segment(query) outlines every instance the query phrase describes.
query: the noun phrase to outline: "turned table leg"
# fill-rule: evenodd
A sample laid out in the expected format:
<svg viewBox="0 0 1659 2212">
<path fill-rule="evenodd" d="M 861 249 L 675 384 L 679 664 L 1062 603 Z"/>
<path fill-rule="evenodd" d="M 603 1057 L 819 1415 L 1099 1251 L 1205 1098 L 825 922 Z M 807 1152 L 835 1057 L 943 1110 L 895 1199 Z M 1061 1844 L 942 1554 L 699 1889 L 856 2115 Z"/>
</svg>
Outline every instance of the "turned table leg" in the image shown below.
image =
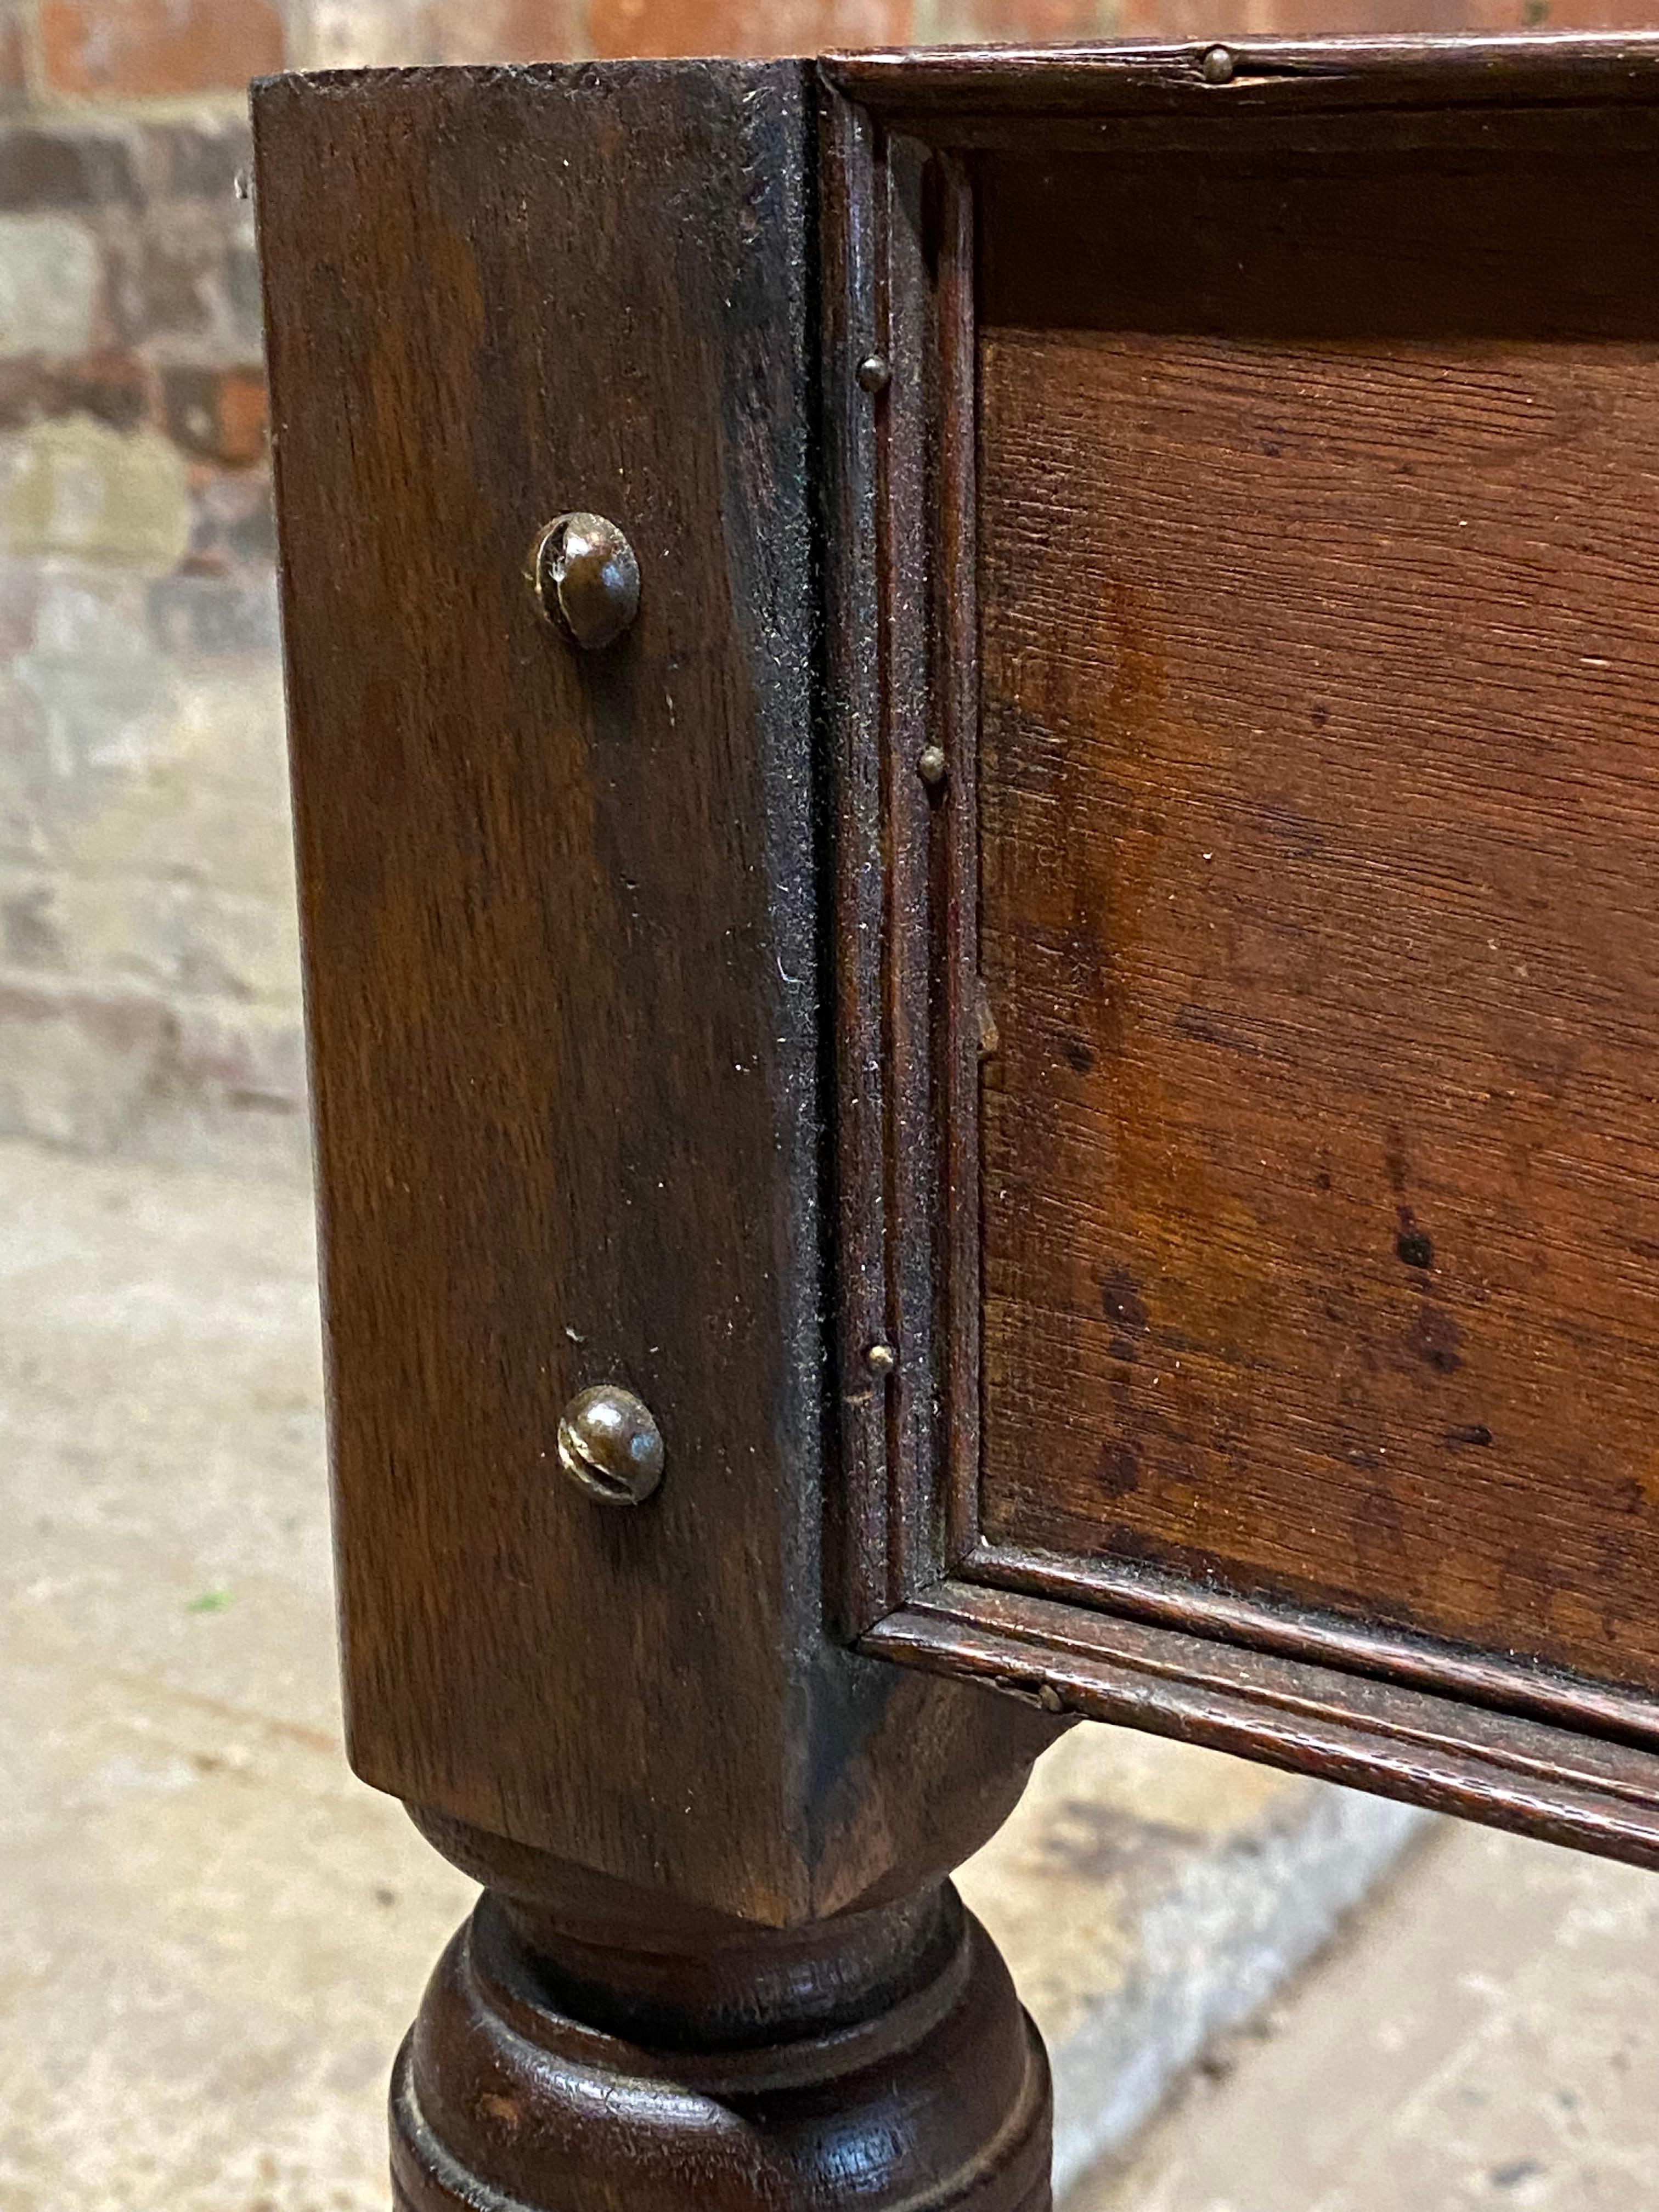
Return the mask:
<svg viewBox="0 0 1659 2212">
<path fill-rule="evenodd" d="M 439 1964 L 395 2070 L 392 2103 L 395 2197 L 408 2212 L 450 2212 L 507 2199 L 545 2212 L 683 2212 L 689 2203 L 732 2208 L 837 2205 L 973 2208 L 973 2212 L 1024 2212 L 1048 2204 L 1050 2102 L 1047 2060 L 994 1946 L 946 1880 L 935 1879 L 893 1900 L 793 1929 L 765 1929 L 689 1910 L 660 1893 L 609 1884 L 532 1854 L 492 1854 L 488 1839 L 431 1825 L 434 1839 L 474 1869 L 492 1863 L 496 1879 Z"/>
</svg>

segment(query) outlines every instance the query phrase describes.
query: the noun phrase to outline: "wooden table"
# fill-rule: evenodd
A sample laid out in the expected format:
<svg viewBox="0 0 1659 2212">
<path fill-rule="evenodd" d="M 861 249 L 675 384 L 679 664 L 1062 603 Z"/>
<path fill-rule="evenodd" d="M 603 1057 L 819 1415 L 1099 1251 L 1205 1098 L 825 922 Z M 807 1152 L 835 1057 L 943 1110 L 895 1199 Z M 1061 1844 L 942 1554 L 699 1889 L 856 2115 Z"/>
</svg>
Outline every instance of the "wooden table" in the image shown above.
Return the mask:
<svg viewBox="0 0 1659 2212">
<path fill-rule="evenodd" d="M 408 2212 L 1025 2209 L 1048 2201 L 1047 2067 L 1001 1965 L 946 1878 L 1007 1814 L 1035 1754 L 1075 1715 L 1147 1728 L 1650 1864 L 1659 1861 L 1659 40 L 1530 37 L 284 76 L 255 92 L 295 774 L 322 1200 L 344 1676 L 352 1758 L 486 1893 L 438 1970 L 393 2079 L 394 2191 Z"/>
</svg>

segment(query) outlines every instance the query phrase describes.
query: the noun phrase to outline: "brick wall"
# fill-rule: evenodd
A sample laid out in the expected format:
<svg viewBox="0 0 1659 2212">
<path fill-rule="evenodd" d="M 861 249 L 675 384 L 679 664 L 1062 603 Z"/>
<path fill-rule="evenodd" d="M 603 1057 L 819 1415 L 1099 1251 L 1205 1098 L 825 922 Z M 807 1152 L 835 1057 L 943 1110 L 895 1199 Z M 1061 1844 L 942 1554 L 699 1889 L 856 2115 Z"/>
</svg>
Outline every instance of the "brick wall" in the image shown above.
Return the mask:
<svg viewBox="0 0 1659 2212">
<path fill-rule="evenodd" d="M 242 88 L 248 76 L 281 67 L 693 52 L 810 51 L 824 46 L 988 38 L 1054 40 L 1300 30 L 1636 23 L 1653 19 L 1658 1 L 1522 0 L 0 0 L 0 1129 L 76 1147 L 304 1169 L 303 1066 L 283 773 L 271 530 Z"/>
<path fill-rule="evenodd" d="M 303 1158 L 303 1103 L 255 266 L 247 206 L 235 193 L 248 154 L 235 82 L 282 53 L 280 29 L 257 0 L 211 13 L 154 0 L 99 9 L 86 0 L 48 0 L 0 17 L 7 115 L 0 126 L 0 1127 L 89 1149 L 135 1148 L 188 1157 L 216 1148 L 297 1164 Z"/>
</svg>

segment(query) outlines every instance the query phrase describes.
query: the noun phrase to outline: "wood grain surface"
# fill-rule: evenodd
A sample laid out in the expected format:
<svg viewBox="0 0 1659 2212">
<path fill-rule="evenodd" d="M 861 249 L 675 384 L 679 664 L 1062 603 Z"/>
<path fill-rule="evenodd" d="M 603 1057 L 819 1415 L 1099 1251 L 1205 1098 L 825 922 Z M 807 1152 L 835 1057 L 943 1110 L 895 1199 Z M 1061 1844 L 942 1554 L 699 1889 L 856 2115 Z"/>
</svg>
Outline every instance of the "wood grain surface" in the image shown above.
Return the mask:
<svg viewBox="0 0 1659 2212">
<path fill-rule="evenodd" d="M 935 1880 L 884 1909 L 841 1914 L 803 1929 L 687 1928 L 653 1915 L 653 1898 L 626 1890 L 576 1925 L 487 1896 L 444 1954 L 393 2073 L 392 2180 L 395 2212 L 1050 2212 L 1051 2091 L 1046 2056 L 995 1948 L 948 1883 Z"/>
<path fill-rule="evenodd" d="M 939 1872 L 997 1824 L 1052 1724 L 837 1650 L 824 1630 L 820 1534 L 829 1395 L 817 812 L 813 791 L 808 270 L 810 71 L 789 64 L 398 72 L 272 80 L 256 97 L 297 827 L 321 1185 L 343 1659 L 352 1757 L 364 1777 L 438 1817 L 707 1907 L 788 1923 Z M 607 653 L 584 656 L 540 618 L 523 572 L 538 531 L 571 507 L 605 514 L 630 538 L 642 576 L 637 624 Z M 598 1506 L 558 1468 L 556 1425 L 574 1392 L 612 1381 L 641 1395 L 666 1440 L 661 1489 L 632 1511 Z"/>
<path fill-rule="evenodd" d="M 889 1615 L 869 1637 L 871 1647 L 894 1659 L 958 1679 L 978 1678 L 1053 1710 L 1143 1729 L 1650 1868 L 1659 1868 L 1659 1758 L 1652 1750 L 1285 1656 L 1019 1592 L 948 1577 Z"/>
<path fill-rule="evenodd" d="M 1208 39 L 1180 45 L 1115 44 L 1063 49 L 998 46 L 830 54 L 822 66 L 839 92 L 889 121 L 957 148 L 981 143 L 1029 150 L 1038 136 L 1050 141 L 1073 119 L 1098 135 L 1102 122 L 1127 116 L 1203 118 L 1208 131 L 1240 112 L 1273 117 L 1283 138 L 1322 111 L 1376 111 L 1387 127 L 1419 112 L 1457 106 L 1511 109 L 1528 102 L 1593 102 L 1603 108 L 1650 102 L 1659 76 L 1659 36 L 1650 31 L 1299 39 L 1250 36 L 1225 41 L 1231 72 L 1218 82 L 1205 67 L 1215 46 Z"/>
<path fill-rule="evenodd" d="M 1652 866 L 1659 823 L 1659 163 L 1643 152 L 1516 163 L 1474 148 L 1432 161 L 999 160 L 986 185 L 981 367 L 982 964 L 1000 1045 L 985 1080 L 985 1534 L 992 1542 L 1152 1566 L 1209 1590 L 1288 1602 L 1644 1689 L 1659 1689 L 1659 918 Z"/>
</svg>

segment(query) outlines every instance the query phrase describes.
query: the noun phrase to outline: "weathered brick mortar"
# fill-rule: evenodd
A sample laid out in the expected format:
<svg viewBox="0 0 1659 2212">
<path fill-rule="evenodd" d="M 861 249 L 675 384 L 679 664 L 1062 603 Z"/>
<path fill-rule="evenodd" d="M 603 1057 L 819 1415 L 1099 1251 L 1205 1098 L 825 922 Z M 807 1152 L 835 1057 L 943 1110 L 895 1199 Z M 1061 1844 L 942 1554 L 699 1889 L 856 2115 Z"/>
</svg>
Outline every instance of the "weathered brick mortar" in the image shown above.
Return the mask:
<svg viewBox="0 0 1659 2212">
<path fill-rule="evenodd" d="M 194 116 L 38 104 L 0 127 L 0 1129 L 85 1149 L 304 1165 L 305 1106 L 252 214 L 237 189 L 250 155 L 240 99 L 231 93 Z"/>
</svg>

